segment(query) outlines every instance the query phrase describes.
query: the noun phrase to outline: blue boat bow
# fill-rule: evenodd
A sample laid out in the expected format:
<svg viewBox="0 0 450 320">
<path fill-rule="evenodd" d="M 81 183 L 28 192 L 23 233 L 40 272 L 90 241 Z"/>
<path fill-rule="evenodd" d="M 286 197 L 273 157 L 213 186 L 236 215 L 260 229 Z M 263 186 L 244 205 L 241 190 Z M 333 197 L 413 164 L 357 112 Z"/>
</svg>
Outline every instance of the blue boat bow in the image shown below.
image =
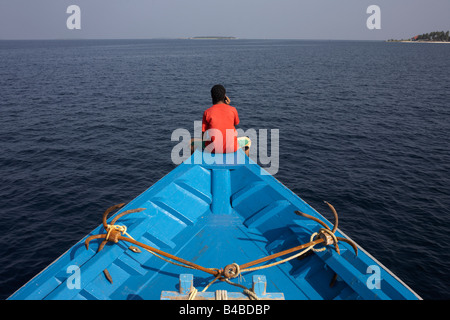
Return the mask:
<svg viewBox="0 0 450 320">
<path fill-rule="evenodd" d="M 232 154 L 207 154 L 196 151 L 193 155 L 148 189 L 124 206 L 108 219 L 108 225 L 127 210 L 134 210 L 114 222 L 123 229 L 115 230 L 123 237 L 128 237 L 151 248 L 213 271 L 208 273 L 196 268 L 185 268 L 172 259 L 134 244 L 124 241 L 102 243 L 108 231 L 101 224 L 40 273 L 12 295 L 9 299 L 105 299 L 122 300 L 126 299 L 173 300 L 193 298 L 198 299 L 287 299 L 291 300 L 314 299 L 402 299 L 413 300 L 421 298 L 396 276 L 359 246 L 357 256 L 350 242 L 339 241 L 339 253 L 333 245 L 316 245 L 324 251 L 309 250 L 309 254 L 270 267 L 266 267 L 299 252 L 281 256 L 258 265 L 261 269 L 241 273 L 238 278 L 218 279 L 218 271 L 223 273 L 225 266 L 242 265 L 311 242 L 313 235 L 325 227 L 316 221 L 294 213 L 299 211 L 320 221 L 331 229 L 334 225 L 239 150 Z M 338 228 L 333 235 L 343 239 L 350 239 Z M 89 249 L 85 248 L 85 240 L 93 236 L 100 237 L 89 242 Z"/>
</svg>

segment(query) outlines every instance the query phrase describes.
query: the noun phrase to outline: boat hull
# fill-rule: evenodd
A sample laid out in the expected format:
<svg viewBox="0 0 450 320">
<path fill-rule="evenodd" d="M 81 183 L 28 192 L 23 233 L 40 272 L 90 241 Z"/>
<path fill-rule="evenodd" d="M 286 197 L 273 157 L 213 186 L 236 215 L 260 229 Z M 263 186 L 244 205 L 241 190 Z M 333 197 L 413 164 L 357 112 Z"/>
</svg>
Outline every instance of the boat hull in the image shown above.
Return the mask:
<svg viewBox="0 0 450 320">
<path fill-rule="evenodd" d="M 115 224 L 127 226 L 127 233 L 136 240 L 149 246 L 204 267 L 220 269 L 233 263 L 241 265 L 311 241 L 311 235 L 324 227 L 313 220 L 294 214 L 300 211 L 321 220 L 332 229 L 334 225 L 239 150 L 235 154 L 221 155 L 202 154 L 198 151 L 155 184 L 127 204 L 109 218 L 108 224 L 119 214 L 127 210 L 142 208 L 146 210 L 122 216 Z M 222 281 L 212 282 L 216 276 L 196 269 L 187 269 L 168 262 L 143 249 L 139 253 L 129 249 L 130 244 L 123 240 L 116 243 L 108 242 L 101 251 L 97 251 L 103 239 L 92 240 L 86 250 L 85 241 L 89 236 L 107 233 L 101 224 L 59 258 L 12 295 L 9 299 L 40 299 L 57 300 L 80 299 L 121 299 L 170 300 L 188 299 L 191 288 L 198 288 L 197 299 L 212 299 L 217 297 L 217 292 L 226 293 L 228 299 L 248 298 L 241 288 L 246 287 L 258 293 L 261 299 L 313 300 L 332 299 L 413 299 L 421 298 L 379 262 L 358 245 L 358 256 L 350 244 L 339 242 L 339 254 L 331 244 L 321 252 L 313 252 L 302 259 L 294 259 L 278 265 L 245 273 L 231 281 L 239 286 Z M 337 237 L 348 238 L 338 227 L 335 233 Z M 284 256 L 261 265 L 282 260 Z M 206 291 L 201 290 L 210 284 Z M 329 285 L 334 278 L 334 285 Z"/>
</svg>

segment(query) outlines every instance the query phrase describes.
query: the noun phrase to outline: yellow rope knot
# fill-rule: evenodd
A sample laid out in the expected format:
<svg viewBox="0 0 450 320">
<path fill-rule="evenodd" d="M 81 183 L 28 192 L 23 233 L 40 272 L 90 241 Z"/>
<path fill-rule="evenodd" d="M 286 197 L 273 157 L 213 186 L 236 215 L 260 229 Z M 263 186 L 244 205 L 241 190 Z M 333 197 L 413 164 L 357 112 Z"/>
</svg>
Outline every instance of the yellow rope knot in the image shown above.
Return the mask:
<svg viewBox="0 0 450 320">
<path fill-rule="evenodd" d="M 338 240 L 334 233 L 329 229 L 324 228 L 320 228 L 318 232 L 312 234 L 310 240 L 311 242 L 316 240 L 316 236 L 317 237 L 323 240 L 324 247 L 320 248 L 314 248 L 314 246 L 311 247 L 311 251 L 312 250 L 316 252 L 321 252 L 325 250 L 326 250 L 326 246 L 333 244 L 336 246 L 338 242 Z"/>
<path fill-rule="evenodd" d="M 197 296 L 198 290 L 194 287 L 192 287 L 191 290 L 188 295 L 188 300 L 195 300 L 196 294 Z"/>
<path fill-rule="evenodd" d="M 239 276 L 240 272 L 240 267 L 237 263 L 233 263 L 224 267 L 223 273 L 224 277 L 229 279 L 230 278 L 235 278 Z"/>
<path fill-rule="evenodd" d="M 105 239 L 107 241 L 111 241 L 116 243 L 118 242 L 118 238 L 116 238 L 120 235 L 126 235 L 130 238 L 132 238 L 127 232 L 127 227 L 123 225 L 114 225 L 108 224 L 105 229 L 106 229 L 107 233 Z M 112 237 L 112 238 L 109 237 L 113 236 Z"/>
</svg>

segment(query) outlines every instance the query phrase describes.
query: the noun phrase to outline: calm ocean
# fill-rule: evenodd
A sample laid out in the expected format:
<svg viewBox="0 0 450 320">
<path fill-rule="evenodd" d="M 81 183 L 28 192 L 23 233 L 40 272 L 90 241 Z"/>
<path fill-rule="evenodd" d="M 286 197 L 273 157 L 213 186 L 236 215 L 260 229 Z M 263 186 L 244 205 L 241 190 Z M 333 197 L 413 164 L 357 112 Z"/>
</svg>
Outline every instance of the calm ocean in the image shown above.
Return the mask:
<svg viewBox="0 0 450 320">
<path fill-rule="evenodd" d="M 178 142 L 171 141 L 171 133 L 179 127 L 194 132 L 194 123 L 210 105 L 210 87 L 221 82 L 239 113 L 242 129 L 280 129 L 279 169 L 275 177 L 321 213 L 333 220 L 323 200 L 333 203 L 339 214 L 339 228 L 398 276 L 424 299 L 450 299 L 450 144 L 450 45 L 346 41 L 236 40 L 57 40 L 51 41 L 0 41 L 0 203 L 1 207 L 0 270 L 0 298 L 5 299 L 98 225 L 104 210 L 113 204 L 130 201 L 174 168 L 171 158 L 171 150 Z"/>
</svg>

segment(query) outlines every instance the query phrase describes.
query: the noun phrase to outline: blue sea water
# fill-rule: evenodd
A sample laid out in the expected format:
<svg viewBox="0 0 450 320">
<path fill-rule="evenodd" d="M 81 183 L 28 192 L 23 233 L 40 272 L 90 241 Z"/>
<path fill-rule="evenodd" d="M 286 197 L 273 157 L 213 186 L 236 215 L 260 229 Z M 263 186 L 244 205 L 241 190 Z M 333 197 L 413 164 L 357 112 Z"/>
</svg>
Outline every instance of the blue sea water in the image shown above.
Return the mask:
<svg viewBox="0 0 450 320">
<path fill-rule="evenodd" d="M 332 220 L 324 201 L 332 202 L 339 214 L 339 228 L 399 277 L 424 299 L 449 299 L 450 269 L 450 144 L 450 46 L 441 44 L 417 44 L 353 41 L 233 40 L 181 40 L 110 40 L 0 41 L 0 195 L 2 236 L 0 240 L 0 298 L 5 299 L 98 225 L 104 210 L 113 204 L 130 201 L 173 169 L 171 151 L 178 141 L 170 141 L 174 129 L 184 128 L 193 133 L 194 123 L 210 105 L 209 89 L 218 82 L 226 86 L 232 105 L 238 109 L 242 129 L 280 129 L 279 169 L 275 177 L 320 212 Z"/>
</svg>

